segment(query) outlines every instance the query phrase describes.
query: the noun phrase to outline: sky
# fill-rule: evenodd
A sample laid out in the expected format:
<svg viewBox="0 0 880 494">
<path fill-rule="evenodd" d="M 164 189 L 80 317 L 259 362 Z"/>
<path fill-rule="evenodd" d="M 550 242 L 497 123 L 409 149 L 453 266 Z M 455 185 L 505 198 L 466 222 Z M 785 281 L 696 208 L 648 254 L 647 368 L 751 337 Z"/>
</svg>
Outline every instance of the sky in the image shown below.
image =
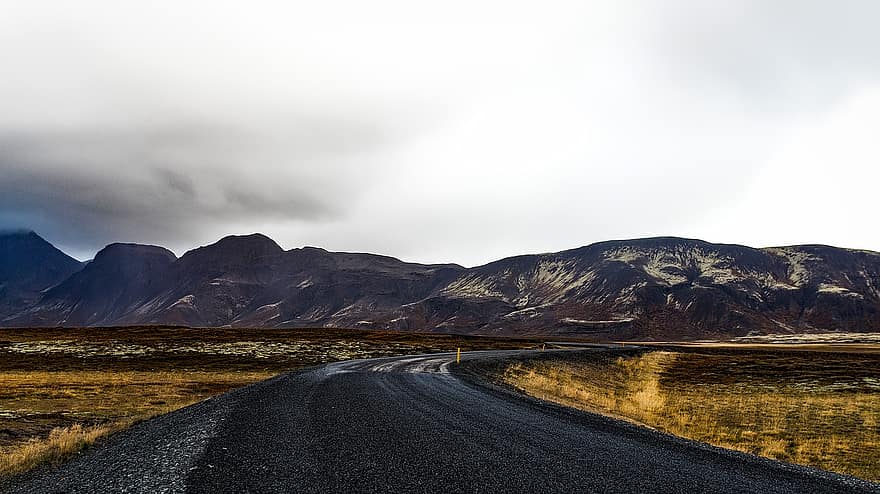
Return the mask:
<svg viewBox="0 0 880 494">
<path fill-rule="evenodd" d="M 229 234 L 266 233 L 286 249 L 308 245 L 341 251 L 375 252 L 418 262 L 453 262 L 473 266 L 511 255 L 562 250 L 604 240 L 669 235 L 756 246 L 820 243 L 879 251 L 880 121 L 880 1 L 760 1 L 668 0 L 572 1 L 342 1 L 169 2 L 0 0 L 0 228 L 31 228 L 73 256 L 86 260 L 105 244 L 121 241 L 164 245 L 179 254 Z"/>
</svg>

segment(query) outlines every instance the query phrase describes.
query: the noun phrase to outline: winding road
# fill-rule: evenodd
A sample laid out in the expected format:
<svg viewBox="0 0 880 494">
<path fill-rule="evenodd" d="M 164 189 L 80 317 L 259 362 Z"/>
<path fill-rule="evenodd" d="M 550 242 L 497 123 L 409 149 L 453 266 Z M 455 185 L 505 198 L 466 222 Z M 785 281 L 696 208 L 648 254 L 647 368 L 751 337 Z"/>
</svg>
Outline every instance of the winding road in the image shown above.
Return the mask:
<svg viewBox="0 0 880 494">
<path fill-rule="evenodd" d="M 521 355 L 521 350 L 462 353 L 463 363 L 455 365 L 452 353 L 340 362 L 290 373 L 240 389 L 135 426 L 54 469 L 45 468 L 17 480 L 7 491 L 17 493 L 86 492 L 183 492 L 202 493 L 245 492 L 549 492 L 654 493 L 673 492 L 801 493 L 880 492 L 880 485 L 702 445 L 599 416 L 547 404 L 483 382 L 473 367 L 489 360 Z M 581 351 L 614 351 L 607 348 Z"/>
</svg>

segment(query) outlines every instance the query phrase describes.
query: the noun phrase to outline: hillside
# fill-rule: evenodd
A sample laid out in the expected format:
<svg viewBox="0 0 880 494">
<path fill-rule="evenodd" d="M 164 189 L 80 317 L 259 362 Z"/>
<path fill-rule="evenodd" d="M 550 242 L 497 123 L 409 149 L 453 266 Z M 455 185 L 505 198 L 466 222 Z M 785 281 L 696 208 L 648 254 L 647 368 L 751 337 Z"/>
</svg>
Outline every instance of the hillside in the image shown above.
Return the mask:
<svg viewBox="0 0 880 494">
<path fill-rule="evenodd" d="M 0 314 L 14 312 L 39 300 L 40 292 L 61 282 L 82 268 L 82 263 L 62 252 L 33 232 L 29 231 L 15 231 L 11 232 L 0 232 Z"/>
<path fill-rule="evenodd" d="M 3 309 L 0 320 L 4 326 L 179 324 L 195 326 L 253 326 L 276 327 L 322 326 L 490 334 L 547 334 L 617 338 L 684 339 L 739 336 L 751 333 L 852 332 L 880 331 L 880 253 L 814 245 L 758 249 L 670 237 L 604 242 L 562 252 L 512 257 L 470 269 L 455 265 L 423 265 L 371 254 L 340 253 L 309 247 L 285 251 L 267 236 L 256 235 L 228 237 L 178 257 L 161 247 L 115 244 L 103 249 L 89 265 L 38 296 Z"/>
</svg>

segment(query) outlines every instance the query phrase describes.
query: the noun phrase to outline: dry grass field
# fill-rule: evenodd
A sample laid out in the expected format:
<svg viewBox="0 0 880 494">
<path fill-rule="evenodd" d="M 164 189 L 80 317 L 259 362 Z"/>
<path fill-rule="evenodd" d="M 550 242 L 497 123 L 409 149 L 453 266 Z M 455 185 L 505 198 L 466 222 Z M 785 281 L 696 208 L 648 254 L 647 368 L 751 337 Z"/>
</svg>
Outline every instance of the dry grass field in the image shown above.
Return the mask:
<svg viewBox="0 0 880 494">
<path fill-rule="evenodd" d="M 186 406 L 217 394 L 290 370 L 337 360 L 444 351 L 523 347 L 535 344 L 526 340 L 501 340 L 486 338 L 326 329 L 259 330 L 253 329 L 203 329 L 142 327 L 133 328 L 33 329 L 0 329 L 0 478 L 28 470 L 41 463 L 58 461 L 108 434 L 125 428 L 139 421 Z"/>
<path fill-rule="evenodd" d="M 534 396 L 574 407 L 618 417 L 690 439 L 777 459 L 880 481 L 880 354 L 859 349 L 857 353 L 845 352 L 788 351 L 776 347 L 763 349 L 703 348 L 635 352 L 625 357 L 581 353 L 513 364 L 504 371 L 502 380 Z"/>
</svg>

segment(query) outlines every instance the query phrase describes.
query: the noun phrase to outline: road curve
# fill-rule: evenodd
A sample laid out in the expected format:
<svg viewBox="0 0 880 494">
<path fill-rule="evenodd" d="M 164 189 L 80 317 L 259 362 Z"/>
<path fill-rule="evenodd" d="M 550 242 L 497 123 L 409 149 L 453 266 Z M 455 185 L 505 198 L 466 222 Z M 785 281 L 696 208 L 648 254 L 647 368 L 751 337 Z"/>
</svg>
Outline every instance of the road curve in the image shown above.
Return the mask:
<svg viewBox="0 0 880 494">
<path fill-rule="evenodd" d="M 510 356 L 514 351 L 464 353 L 462 365 L 455 364 L 452 353 L 340 362 L 288 374 L 249 386 L 133 427 L 55 469 L 43 469 L 16 480 L 5 488 L 12 493 L 76 492 L 305 492 L 598 492 L 605 493 L 664 492 L 799 493 L 880 492 L 878 484 L 727 451 L 675 438 L 606 418 L 551 405 L 482 383 L 464 372 L 470 362 Z"/>
</svg>

